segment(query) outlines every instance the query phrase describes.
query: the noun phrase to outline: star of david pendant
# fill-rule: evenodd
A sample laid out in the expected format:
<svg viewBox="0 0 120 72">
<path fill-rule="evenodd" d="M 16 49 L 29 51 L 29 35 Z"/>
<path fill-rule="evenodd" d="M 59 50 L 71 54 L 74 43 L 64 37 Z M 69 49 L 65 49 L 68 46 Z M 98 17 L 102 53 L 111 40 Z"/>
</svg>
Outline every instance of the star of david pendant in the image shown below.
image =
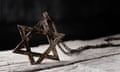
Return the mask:
<svg viewBox="0 0 120 72">
<path fill-rule="evenodd" d="M 47 12 L 43 12 L 43 19 L 42 19 L 33 27 L 26 26 L 22 25 L 17 25 L 19 31 L 21 36 L 22 41 L 17 45 L 13 52 L 16 53 L 26 55 L 28 55 L 29 59 L 31 64 L 39 64 L 46 58 L 54 60 L 58 60 L 58 61 L 60 60 L 58 54 L 57 50 L 56 49 L 56 45 L 58 45 L 58 44 L 65 35 L 66 34 L 60 33 L 58 33 L 55 27 L 54 23 L 48 15 L 48 14 Z M 29 42 L 30 38 L 34 32 L 35 33 L 41 34 L 47 37 L 48 43 L 49 41 L 49 46 L 45 52 L 41 53 L 32 52 L 28 42 Z M 37 61 L 35 61 L 34 57 L 39 57 Z M 49 55 L 50 52 L 53 52 L 53 55 Z M 26 48 L 26 50 L 22 50 L 22 48 Z"/>
</svg>

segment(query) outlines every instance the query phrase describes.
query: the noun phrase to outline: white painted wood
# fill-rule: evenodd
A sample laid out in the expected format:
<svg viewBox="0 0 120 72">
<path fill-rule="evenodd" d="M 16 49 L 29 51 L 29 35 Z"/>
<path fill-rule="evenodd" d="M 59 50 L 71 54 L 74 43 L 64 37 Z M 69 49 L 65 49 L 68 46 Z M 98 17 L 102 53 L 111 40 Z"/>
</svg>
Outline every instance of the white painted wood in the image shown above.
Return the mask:
<svg viewBox="0 0 120 72">
<path fill-rule="evenodd" d="M 90 49 L 84 51 L 80 53 L 77 53 L 71 54 L 71 56 L 66 55 L 60 51 L 61 50 L 57 48 L 57 50 L 59 53 L 60 58 L 61 60 L 60 62 L 56 61 L 48 60 L 46 58 L 42 64 L 34 65 L 30 65 L 28 58 L 26 55 L 24 55 L 12 53 L 13 50 L 5 51 L 1 51 L 0 54 L 0 72 L 18 72 L 16 71 L 25 72 L 31 72 L 35 71 L 42 72 L 119 72 L 120 70 L 120 47 L 108 47 L 104 48 Z M 77 40 L 73 41 L 67 41 L 65 42 L 70 48 L 75 49 L 79 47 L 80 46 L 90 45 L 94 45 L 103 43 L 107 43 L 103 40 L 105 38 L 100 38 L 98 39 L 86 41 Z M 45 50 L 48 46 L 49 45 L 41 45 L 37 47 L 34 47 L 32 50 L 32 51 L 41 52 Z M 120 43 L 120 40 L 116 40 L 118 41 L 114 41 L 111 43 L 118 44 Z M 120 36 L 120 35 L 114 35 L 116 36 Z"/>
</svg>

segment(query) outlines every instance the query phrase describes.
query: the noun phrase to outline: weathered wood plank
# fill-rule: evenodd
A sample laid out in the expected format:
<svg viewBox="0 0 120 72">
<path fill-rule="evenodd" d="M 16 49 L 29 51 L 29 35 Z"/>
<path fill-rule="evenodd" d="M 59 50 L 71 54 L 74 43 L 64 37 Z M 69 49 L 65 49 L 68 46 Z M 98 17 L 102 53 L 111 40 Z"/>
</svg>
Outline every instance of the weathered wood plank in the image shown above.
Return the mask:
<svg viewBox="0 0 120 72">
<path fill-rule="evenodd" d="M 1 51 L 0 54 L 0 72 L 14 72 L 19 71 L 24 72 L 29 71 L 27 72 L 34 71 L 39 71 L 47 69 L 52 69 L 58 67 L 68 66 L 71 65 L 78 64 L 82 66 L 83 65 L 90 62 L 91 63 L 92 63 L 95 61 L 93 60 L 100 61 L 101 58 L 105 58 L 106 59 L 111 56 L 116 56 L 117 54 L 118 58 L 120 57 L 119 53 L 120 55 L 120 48 L 118 47 L 107 47 L 105 48 L 89 49 L 84 51 L 84 52 L 73 54 L 75 55 L 67 56 L 61 52 L 57 47 L 57 51 L 58 50 L 61 61 L 60 62 L 45 60 L 42 64 L 32 65 L 30 64 L 27 56 L 26 55 L 16 54 L 12 52 L 14 50 L 6 51 Z M 83 41 L 70 41 L 66 42 L 66 44 L 71 46 L 71 48 L 75 49 L 77 45 L 78 46 L 93 45 L 100 44 L 104 42 L 103 39 L 97 39 L 99 40 Z M 35 48 L 31 48 L 34 49 L 31 51 L 41 52 L 46 50 L 44 49 L 48 46 L 46 45 L 41 45 L 39 48 L 39 46 Z M 115 58 L 114 61 L 118 61 L 119 59 Z M 119 43 L 118 41 L 116 42 L 112 42 L 116 44 Z M 81 64 L 82 61 L 82 65 Z M 115 63 L 114 65 L 116 65 Z"/>
</svg>

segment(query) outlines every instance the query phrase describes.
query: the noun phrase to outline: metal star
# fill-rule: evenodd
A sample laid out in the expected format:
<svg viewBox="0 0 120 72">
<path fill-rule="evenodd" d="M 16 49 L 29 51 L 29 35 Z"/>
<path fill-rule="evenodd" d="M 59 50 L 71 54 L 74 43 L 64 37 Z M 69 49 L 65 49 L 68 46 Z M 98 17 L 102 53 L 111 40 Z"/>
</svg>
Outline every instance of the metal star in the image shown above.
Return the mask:
<svg viewBox="0 0 120 72">
<path fill-rule="evenodd" d="M 64 36 L 64 34 L 60 33 L 58 33 L 55 27 L 54 23 L 48 15 L 47 11 L 46 13 L 45 11 L 43 14 L 43 19 L 38 22 L 34 27 L 25 26 L 21 25 L 17 25 L 19 31 L 21 36 L 22 40 L 16 47 L 13 52 L 16 53 L 27 55 L 28 55 L 29 59 L 31 64 L 39 64 L 46 58 L 50 59 L 57 60 L 59 61 L 58 52 L 57 54 L 56 46 L 61 40 Z M 30 46 L 29 48 L 29 43 L 28 43 L 30 39 L 30 38 L 34 32 L 35 33 L 36 33 L 44 35 L 47 37 L 49 43 L 49 47 L 47 49 L 43 54 L 41 53 L 32 52 Z M 38 57 L 40 58 L 36 61 L 35 60 L 33 57 L 35 57 L 33 56 Z M 49 54 L 52 50 L 53 54 L 54 55 L 49 55 Z M 21 49 L 25 47 L 26 49 L 26 51 Z"/>
</svg>

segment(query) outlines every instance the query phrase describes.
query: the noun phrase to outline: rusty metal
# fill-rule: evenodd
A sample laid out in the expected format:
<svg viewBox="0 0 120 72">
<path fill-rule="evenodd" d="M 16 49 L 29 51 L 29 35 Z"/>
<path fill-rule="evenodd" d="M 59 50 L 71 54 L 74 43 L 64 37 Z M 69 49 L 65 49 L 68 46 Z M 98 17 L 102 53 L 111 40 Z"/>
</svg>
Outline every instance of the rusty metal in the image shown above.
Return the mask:
<svg viewBox="0 0 120 72">
<path fill-rule="evenodd" d="M 59 45 L 59 43 L 61 40 L 61 39 L 66 35 L 62 33 L 58 33 L 55 27 L 54 23 L 48 15 L 48 14 L 47 12 L 43 12 L 43 18 L 40 20 L 39 21 L 34 27 L 32 27 L 21 25 L 17 25 L 19 31 L 21 36 L 22 40 L 16 47 L 13 52 L 16 53 L 21 54 L 28 55 L 29 59 L 31 64 L 39 64 L 46 58 L 56 60 L 60 61 L 59 60 L 59 58 L 58 53 L 56 49 L 56 45 Z M 49 47 L 47 49 L 44 53 L 40 53 L 32 52 L 28 42 L 29 42 L 30 39 L 33 33 L 36 33 L 44 35 L 47 37 L 49 43 Z M 35 57 L 33 56 L 38 57 L 40 58 L 36 61 L 35 60 L 33 57 Z M 49 54 L 52 50 L 53 54 L 54 55 L 49 55 Z M 26 48 L 26 52 L 25 50 L 22 50 L 22 48 Z"/>
</svg>

